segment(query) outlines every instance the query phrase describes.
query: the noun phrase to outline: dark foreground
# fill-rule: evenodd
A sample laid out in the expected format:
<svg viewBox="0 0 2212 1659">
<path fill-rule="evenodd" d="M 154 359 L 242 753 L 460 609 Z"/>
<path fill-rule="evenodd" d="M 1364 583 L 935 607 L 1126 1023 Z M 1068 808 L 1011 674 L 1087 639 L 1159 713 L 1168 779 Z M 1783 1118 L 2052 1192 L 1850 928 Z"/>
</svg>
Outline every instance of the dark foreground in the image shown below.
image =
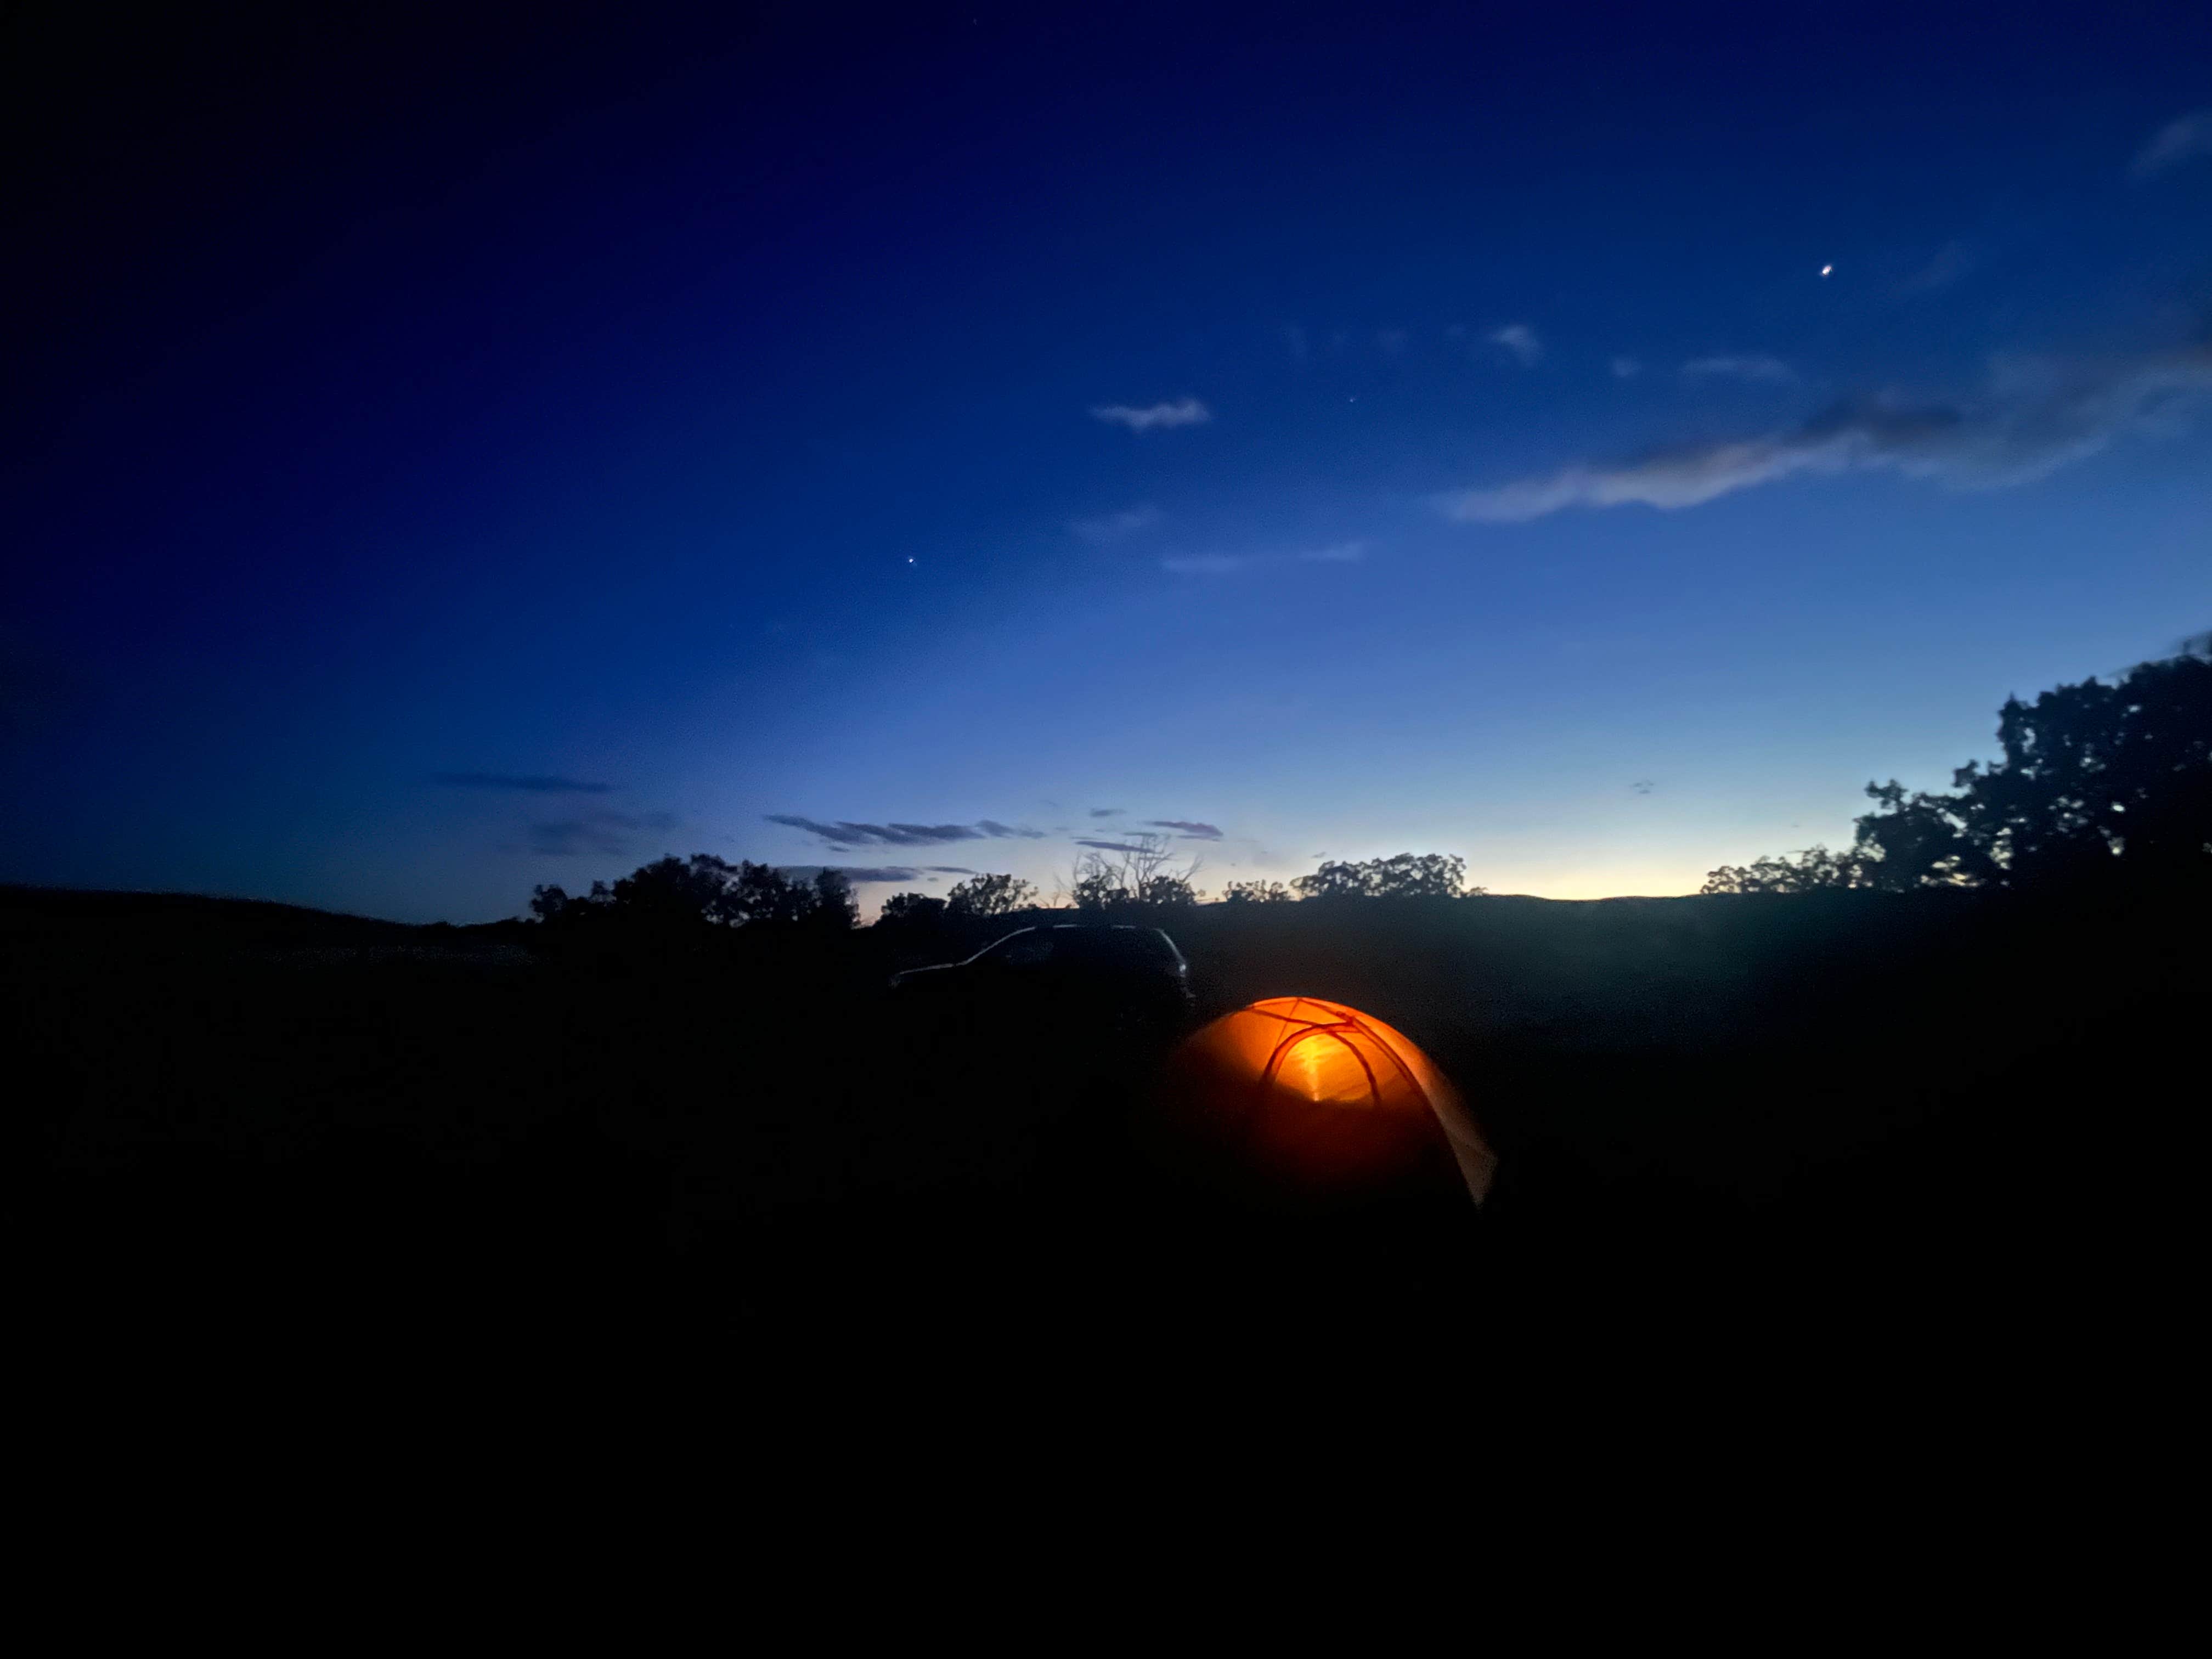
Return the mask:
<svg viewBox="0 0 2212 1659">
<path fill-rule="evenodd" d="M 1448 1188 L 1411 1190 L 1334 1214 L 1231 1208 L 1134 1152 L 1126 1126 L 1160 1055 L 1078 1029 L 929 1028 L 896 1018 L 881 991 L 887 973 L 945 948 L 928 941 L 725 939 L 552 951 L 526 927 L 425 930 L 255 905 L 14 891 L 3 909 L 15 1122 L 39 1173 L 28 1251 L 38 1311 L 75 1340 L 196 1365 L 214 1353 L 328 1352 L 447 1366 L 483 1348 L 527 1345 L 563 1366 L 773 1383 L 829 1375 L 895 1392 L 979 1369 L 1024 1392 L 1066 1369 L 1183 1376 L 1194 1358 L 1436 1364 L 1469 1376 L 1554 1354 L 1609 1359 L 1614 1379 L 1656 1377 L 1682 1354 L 1817 1352 L 1838 1365 L 1925 1365 L 1936 1353 L 2131 1354 L 2152 1367 L 2176 1330 L 2197 1238 L 2208 979 L 2203 915 L 2168 901 L 2026 904 L 1954 894 L 1210 908 L 1173 926 L 1212 1009 L 1292 991 L 1333 997 L 1387 1018 L 1422 1042 L 1465 1091 L 1504 1158 L 1495 1198 L 1480 1215 Z"/>
</svg>

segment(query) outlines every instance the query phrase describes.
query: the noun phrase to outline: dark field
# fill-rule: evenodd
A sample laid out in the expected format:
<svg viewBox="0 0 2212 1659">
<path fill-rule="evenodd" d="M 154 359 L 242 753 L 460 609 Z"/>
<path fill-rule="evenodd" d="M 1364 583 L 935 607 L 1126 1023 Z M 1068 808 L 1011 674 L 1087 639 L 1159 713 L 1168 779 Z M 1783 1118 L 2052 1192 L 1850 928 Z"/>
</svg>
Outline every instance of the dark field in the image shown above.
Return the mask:
<svg viewBox="0 0 2212 1659">
<path fill-rule="evenodd" d="M 1477 1353 L 1507 1328 L 1632 1346 L 1656 1331 L 1704 1331 L 1736 1343 L 1803 1337 L 1896 1352 L 1990 1333 L 2165 1339 L 2199 1229 L 2191 1182 L 2206 1102 L 2204 917 L 2173 902 L 2037 902 L 1958 893 L 1553 902 L 1503 897 L 1202 908 L 1173 922 L 1210 1014 L 1270 994 L 1326 995 L 1395 1023 L 1459 1082 L 1504 1158 L 1490 1206 L 1427 1188 L 1327 1216 L 1237 1210 L 1178 1185 L 1133 1152 L 1126 1127 L 1160 1056 L 1082 1029 L 946 1030 L 896 1018 L 883 988 L 890 971 L 973 947 L 872 931 L 811 940 L 757 931 L 556 951 L 528 924 L 425 929 L 234 902 L 11 890 L 1 909 L 14 1109 L 39 1171 L 33 1279 L 54 1313 L 103 1330 L 224 1328 L 268 1340 L 338 1321 L 434 1345 L 549 1322 L 588 1348 L 618 1330 L 629 1352 L 771 1369 L 890 1345 L 910 1364 L 1090 1345 L 1126 1355 L 1264 1340 L 1339 1348 L 1381 1337 Z"/>
</svg>

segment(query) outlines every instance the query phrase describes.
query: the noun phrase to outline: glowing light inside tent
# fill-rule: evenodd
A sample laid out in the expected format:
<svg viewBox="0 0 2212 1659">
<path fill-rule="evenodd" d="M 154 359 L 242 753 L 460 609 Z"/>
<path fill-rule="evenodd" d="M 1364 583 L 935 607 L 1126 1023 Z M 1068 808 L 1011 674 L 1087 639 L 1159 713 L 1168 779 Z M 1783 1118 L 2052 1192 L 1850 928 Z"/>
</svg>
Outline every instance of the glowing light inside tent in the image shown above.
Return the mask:
<svg viewBox="0 0 2212 1659">
<path fill-rule="evenodd" d="M 1170 1064 L 1171 1084 L 1189 1131 L 1287 1183 L 1309 1189 L 1383 1185 L 1430 1167 L 1447 1151 L 1476 1203 L 1486 1195 L 1498 1162 L 1457 1090 L 1416 1043 L 1380 1019 L 1341 1005 L 1312 998 L 1277 998 L 1259 1001 L 1214 1021 L 1185 1041 Z"/>
</svg>

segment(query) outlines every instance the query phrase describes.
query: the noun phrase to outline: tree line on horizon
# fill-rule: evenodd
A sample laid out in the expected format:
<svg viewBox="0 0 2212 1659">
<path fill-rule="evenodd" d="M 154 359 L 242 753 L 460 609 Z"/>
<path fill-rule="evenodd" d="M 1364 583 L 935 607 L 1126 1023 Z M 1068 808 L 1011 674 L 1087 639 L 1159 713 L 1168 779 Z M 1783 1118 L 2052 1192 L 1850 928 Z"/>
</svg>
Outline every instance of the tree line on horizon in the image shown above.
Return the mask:
<svg viewBox="0 0 2212 1659">
<path fill-rule="evenodd" d="M 572 896 L 558 884 L 535 887 L 529 908 L 534 920 L 566 930 L 609 924 L 770 927 L 842 933 L 860 926 L 859 906 L 848 877 L 832 866 L 805 876 L 765 864 L 697 853 L 687 860 L 668 854 L 612 883 L 595 881 L 588 892 Z M 875 925 L 909 929 L 997 918 L 1055 908 L 1099 918 L 1169 914 L 1211 901 L 1191 880 L 1197 866 L 1172 868 L 1164 837 L 1148 837 L 1110 860 L 1094 854 L 1079 863 L 1058 905 L 1044 905 L 1034 884 L 1007 872 L 981 872 L 957 883 L 945 896 L 900 891 L 885 901 Z M 1228 883 L 1220 902 L 1237 905 L 1352 898 L 1454 897 L 1484 890 L 1464 884 L 1464 860 L 1455 855 L 1403 854 L 1370 860 L 1325 862 L 1313 873 L 1288 883 L 1261 879 Z"/>
<path fill-rule="evenodd" d="M 2135 665 L 2106 685 L 2095 678 L 2002 704 L 1997 730 L 2002 758 L 1958 768 L 1950 793 L 1909 792 L 1896 781 L 1865 786 L 1875 808 L 1856 819 L 1853 845 L 1839 851 L 1821 845 L 1711 871 L 1700 890 L 1706 894 L 1798 893 L 1836 890 L 2039 889 L 2103 873 L 2160 884 L 2212 884 L 2212 633 L 2186 641 L 2177 655 Z M 902 890 L 885 901 L 875 926 L 918 932 L 1054 908 L 1090 918 L 1164 920 L 1206 902 L 1236 905 L 1480 896 L 1458 855 L 1407 853 L 1365 860 L 1331 860 L 1288 883 L 1258 878 L 1227 882 L 1216 901 L 1196 884 L 1197 860 L 1177 862 L 1167 836 L 1148 834 L 1079 858 L 1048 906 L 1032 883 L 1005 872 L 970 875 L 941 896 Z M 610 924 L 757 927 L 842 934 L 860 926 L 860 908 L 847 875 L 832 866 L 805 873 L 700 853 L 684 860 L 671 854 L 579 896 L 540 884 L 529 903 L 534 918 L 564 930 Z"/>
</svg>

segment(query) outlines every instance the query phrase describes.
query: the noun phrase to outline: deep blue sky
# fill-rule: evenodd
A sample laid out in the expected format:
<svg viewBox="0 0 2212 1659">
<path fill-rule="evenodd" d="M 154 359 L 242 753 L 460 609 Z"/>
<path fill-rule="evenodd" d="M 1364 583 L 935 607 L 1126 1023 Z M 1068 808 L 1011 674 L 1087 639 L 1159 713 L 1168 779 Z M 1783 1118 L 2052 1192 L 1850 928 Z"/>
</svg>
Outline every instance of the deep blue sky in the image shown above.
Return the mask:
<svg viewBox="0 0 2212 1659">
<path fill-rule="evenodd" d="M 1081 840 L 1172 821 L 1213 884 L 1397 850 L 1458 852 L 1491 889 L 1569 896 L 1690 891 L 1713 864 L 1848 836 L 1869 777 L 1934 786 L 1989 744 L 1999 700 L 2160 653 L 2212 617 L 2212 12 L 2201 5 L 1960 8 L 781 8 L 704 24 L 569 7 L 504 26 L 421 18 L 95 25 L 66 10 L 9 25 L 8 532 L 0 879 L 246 894 L 425 921 L 512 914 L 540 880 L 580 887 L 665 851 L 917 872 L 896 884 L 942 891 L 961 868 L 1064 872 Z"/>
</svg>

